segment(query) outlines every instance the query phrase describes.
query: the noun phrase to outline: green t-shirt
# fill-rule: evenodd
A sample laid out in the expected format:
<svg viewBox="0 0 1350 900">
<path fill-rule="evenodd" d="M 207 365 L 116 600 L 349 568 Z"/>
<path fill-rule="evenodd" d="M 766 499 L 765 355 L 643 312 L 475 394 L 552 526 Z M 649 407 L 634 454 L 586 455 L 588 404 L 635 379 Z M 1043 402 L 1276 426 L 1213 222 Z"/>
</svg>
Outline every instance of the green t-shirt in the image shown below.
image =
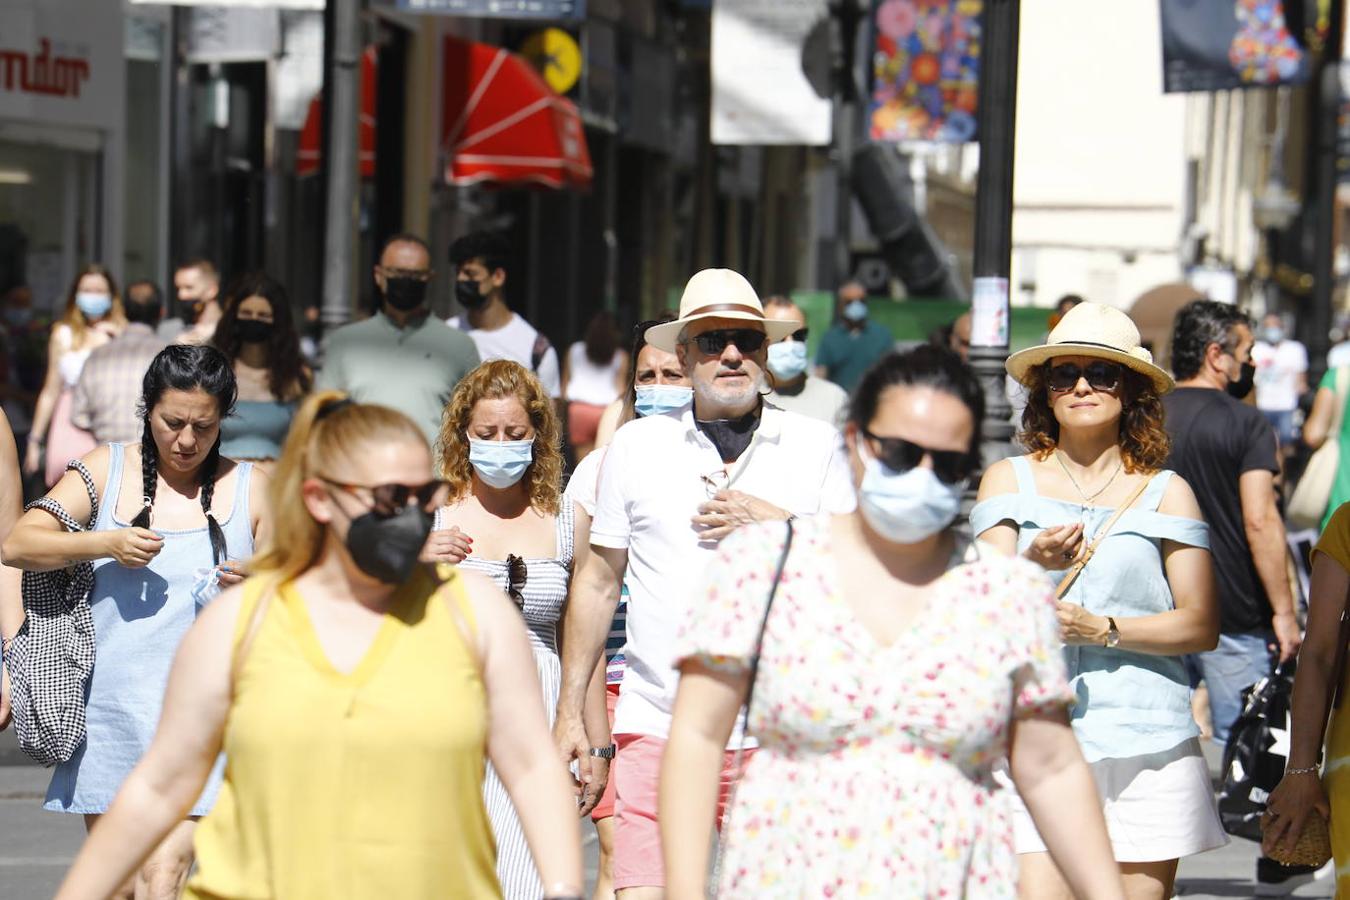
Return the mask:
<svg viewBox="0 0 1350 900">
<path fill-rule="evenodd" d="M 860 331 L 852 332 L 842 324 L 834 324 L 823 337 L 816 354 L 816 365 L 824 368 L 829 379 L 850 393 L 856 383 L 874 362 L 893 349 L 895 341 L 888 329 L 878 323 L 868 320 Z"/>
</svg>

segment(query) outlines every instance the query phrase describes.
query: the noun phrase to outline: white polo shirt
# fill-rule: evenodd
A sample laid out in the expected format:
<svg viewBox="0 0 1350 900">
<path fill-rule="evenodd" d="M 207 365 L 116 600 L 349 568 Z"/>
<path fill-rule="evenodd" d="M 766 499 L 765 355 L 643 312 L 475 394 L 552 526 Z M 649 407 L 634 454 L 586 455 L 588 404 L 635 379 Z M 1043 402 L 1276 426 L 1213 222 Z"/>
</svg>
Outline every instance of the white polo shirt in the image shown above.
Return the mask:
<svg viewBox="0 0 1350 900">
<path fill-rule="evenodd" d="M 627 623 L 627 666 L 615 715 L 614 732 L 667 737 L 679 673 L 673 667 L 675 637 L 689 603 L 718 544 L 702 540 L 691 519 L 717 489 L 724 486 L 753 495 L 800 516 L 852 512 L 856 502 L 840 434 L 832 425 L 766 405 L 751 443 L 736 463 L 725 467 L 711 441 L 696 428 L 691 408 L 631 421 L 616 432 L 605 459 L 590 540 L 594 546 L 628 550 L 627 584 L 630 592 Z M 712 475 L 727 469 L 727 478 Z M 704 476 L 718 479 L 711 486 Z"/>
</svg>

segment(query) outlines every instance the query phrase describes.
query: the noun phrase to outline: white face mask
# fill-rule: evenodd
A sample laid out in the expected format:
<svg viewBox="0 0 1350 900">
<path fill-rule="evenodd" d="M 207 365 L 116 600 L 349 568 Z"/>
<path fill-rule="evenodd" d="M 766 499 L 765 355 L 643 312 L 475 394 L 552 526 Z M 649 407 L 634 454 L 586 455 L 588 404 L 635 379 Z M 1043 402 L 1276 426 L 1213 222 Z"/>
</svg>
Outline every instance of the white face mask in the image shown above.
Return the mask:
<svg viewBox="0 0 1350 900">
<path fill-rule="evenodd" d="M 794 340 L 788 340 L 769 345 L 767 359 L 768 367 L 775 377 L 787 381 L 792 381 L 802 374 L 806 369 L 808 361 L 806 343 Z"/>
<path fill-rule="evenodd" d="M 864 438 L 859 436 L 858 449 L 864 465 L 864 474 L 858 493 L 858 509 L 870 528 L 889 541 L 902 544 L 918 543 L 950 525 L 960 511 L 960 504 L 967 482 L 963 481 L 953 485 L 945 484 L 928 467 L 918 466 L 902 473 L 896 473 L 872 456 Z"/>
<path fill-rule="evenodd" d="M 532 449 L 534 440 L 508 441 L 495 441 L 470 438 L 470 463 L 481 480 L 489 486 L 499 489 L 509 488 L 521 480 L 533 460 Z"/>
</svg>

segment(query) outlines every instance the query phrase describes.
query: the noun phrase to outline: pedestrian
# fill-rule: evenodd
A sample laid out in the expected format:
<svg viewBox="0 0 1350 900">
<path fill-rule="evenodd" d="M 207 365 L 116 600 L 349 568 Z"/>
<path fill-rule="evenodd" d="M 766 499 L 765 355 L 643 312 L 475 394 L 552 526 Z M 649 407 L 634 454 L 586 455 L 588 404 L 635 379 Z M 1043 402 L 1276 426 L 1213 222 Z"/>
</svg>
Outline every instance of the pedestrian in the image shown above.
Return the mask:
<svg viewBox="0 0 1350 900">
<path fill-rule="evenodd" d="M 1318 496 L 1318 502 L 1326 501 L 1325 513 L 1320 517 L 1319 530 L 1325 530 L 1331 517 L 1340 505 L 1350 500 L 1350 434 L 1350 416 L 1345 415 L 1350 409 L 1350 361 L 1335 367 L 1328 355 L 1328 369 L 1319 383 L 1310 412 L 1302 430 L 1302 442 L 1312 451 L 1316 452 L 1329 440 L 1335 441 L 1336 467 L 1329 493 L 1324 497 Z"/>
<path fill-rule="evenodd" d="M 232 285 L 226 308 L 211 341 L 231 362 L 240 390 L 234 414 L 222 423 L 222 453 L 232 458 L 263 462 L 278 459 L 299 400 L 312 388 L 312 374 L 303 360 L 290 302 L 283 285 L 260 271 L 244 275 Z"/>
<path fill-rule="evenodd" d="M 0 295 L 0 404 L 8 419 L 19 449 L 20 461 L 25 458 L 36 400 L 45 376 L 47 348 L 52 324 L 49 317 L 34 310 L 31 287 L 19 283 Z"/>
<path fill-rule="evenodd" d="M 86 265 L 76 276 L 67 295 L 62 319 L 53 326 L 49 342 L 46 375 L 38 397 L 25 457 L 24 471 L 29 474 L 44 473 L 45 484 L 50 487 L 60 479 L 69 460 L 81 457 L 96 446 L 93 436 L 75 426 L 71 420 L 74 390 L 85 362 L 93 350 L 106 344 L 120 333 L 125 324 L 121 298 L 110 272 L 101 264 Z"/>
<path fill-rule="evenodd" d="M 1338 897 L 1350 890 L 1350 845 L 1347 841 L 1346 823 L 1350 822 L 1350 782 L 1346 781 L 1350 765 L 1350 717 L 1343 706 L 1333 709 L 1327 700 L 1345 691 L 1344 648 L 1337 645 L 1346 638 L 1340 625 L 1350 584 L 1350 503 L 1337 508 L 1313 551 L 1306 640 L 1299 654 L 1288 727 L 1288 750 L 1283 778 L 1267 799 L 1269 822 L 1263 832 L 1263 856 L 1282 844 L 1291 851 L 1314 815 L 1330 821 Z M 1283 894 L 1314 879 L 1314 866 L 1286 867 Z"/>
<path fill-rule="evenodd" d="M 639 416 L 674 411 L 692 403 L 692 390 L 682 365 L 676 355 L 646 343 L 645 332 L 656 325 L 673 320 L 675 315 L 668 313 L 640 324 L 634 328 L 634 347 L 626 389 L 602 414 L 597 431 L 596 447 L 603 447 L 609 444 L 615 432 L 623 424 Z"/>
<path fill-rule="evenodd" d="M 91 352 L 82 369 L 74 391 L 71 419 L 75 427 L 89 431 L 96 443 L 133 443 L 140 437 L 143 427 L 138 408 L 144 376 L 154 358 L 166 345 L 166 341 L 154 332 L 163 310 L 163 302 L 158 288 L 152 281 L 138 281 L 128 286 L 123 306 L 127 323 L 121 334 Z"/>
<path fill-rule="evenodd" d="M 584 340 L 576 342 L 569 347 L 562 374 L 562 394 L 567 406 L 567 426 L 575 460 L 579 462 L 595 447 L 600 420 L 606 408 L 623 393 L 630 366 L 628 352 L 619 346 L 620 336 L 614 314 L 601 310 L 593 316 L 587 327 Z"/>
<path fill-rule="evenodd" d="M 11 716 L 11 691 L 8 671 L 4 664 L 5 650 L 22 625 L 25 617 L 21 594 L 21 569 L 0 561 L 0 732 L 8 726 Z M 16 441 L 4 412 L 0 409 L 0 544 L 6 539 L 21 515 L 23 506 L 23 493 Z"/>
<path fill-rule="evenodd" d="M 1057 606 L 1071 685 L 1077 697 L 1071 713 L 1074 731 L 1095 777 L 1115 854 L 1131 900 L 1169 900 L 1179 859 L 1226 844 L 1190 704 L 1190 682 L 1181 655 L 1213 649 L 1218 637 L 1219 615 L 1215 598 L 1207 529 L 1189 485 L 1163 466 L 1168 448 L 1161 397 L 1173 388 L 1172 379 L 1141 346 L 1137 328 L 1122 311 L 1085 302 L 1068 311 L 1044 344 L 1015 353 L 1006 368 L 1029 392 L 1019 440 L 1029 453 L 996 463 L 984 474 L 971 520 L 973 533 L 1010 554 L 1017 553 L 1041 565 L 1064 590 Z M 1033 896 L 1064 896 L 1068 889 L 1024 808 L 1017 811 L 1016 823 L 1023 889 Z"/>
<path fill-rule="evenodd" d="M 278 527 L 253 565 L 254 577 L 208 606 L 183 642 L 154 744 L 80 854 L 57 897 L 71 900 L 106 897 L 192 803 L 222 749 L 230 762 L 219 801 L 196 832 L 197 867 L 184 896 L 195 900 L 264 897 L 442 898 L 502 896 L 493 873 L 493 845 L 480 793 L 485 759 L 489 757 L 512 793 L 554 900 L 580 900 L 581 848 L 576 832 L 556 825 L 573 811 L 563 770 L 552 750 L 518 615 L 504 596 L 479 575 L 450 569 L 443 584 L 416 560 L 445 486 L 433 479 L 431 455 L 419 425 L 390 408 L 352 403 L 334 391 L 308 398 L 299 409 L 272 487 Z"/>
<path fill-rule="evenodd" d="M 857 281 L 849 281 L 838 289 L 836 310 L 838 318 L 822 338 L 816 354 L 815 372 L 819 377 L 827 378 L 846 391 L 850 391 L 862 375 L 877 360 L 893 349 L 894 339 L 888 329 L 870 319 L 866 299 L 866 289 Z"/>
<path fill-rule="evenodd" d="M 382 300 L 379 311 L 367 319 L 340 327 L 328 337 L 324 350 L 324 365 L 317 378 L 320 390 L 341 390 L 360 403 L 384 405 L 404 413 L 421 427 L 428 443 L 434 442 L 439 431 L 442 415 L 458 382 L 481 361 L 473 341 L 430 314 L 427 299 L 427 287 L 434 276 L 426 243 L 415 235 L 401 234 L 391 237 L 382 249 L 373 275 Z"/>
<path fill-rule="evenodd" d="M 751 524 L 723 541 L 685 618 L 674 648 L 681 675 L 661 779 L 662 838 L 671 899 L 703 897 L 721 751 L 754 687 L 747 728 L 759 741 L 726 815 L 717 897 L 889 896 L 1016 897 L 1012 819 L 992 767 L 1004 757 L 1078 897 L 1124 897 L 1092 780 L 1067 719 L 1073 699 L 1059 647 L 1052 586 L 1037 567 L 972 541 L 953 526 L 967 481 L 979 468 L 983 393 L 976 378 L 943 349 L 922 347 L 883 358 L 858 382 L 844 434 L 859 508 L 851 513 L 793 519 L 790 546 L 783 523 Z"/>
<path fill-rule="evenodd" d="M 162 321 L 157 332 L 167 341 L 190 344 L 209 344 L 223 312 L 219 300 L 220 277 L 217 268 L 209 259 L 199 257 L 186 260 L 175 269 L 173 282 L 180 315 Z"/>
<path fill-rule="evenodd" d="M 139 445 L 110 444 L 93 450 L 83 460 L 98 490 L 98 512 L 87 532 L 66 534 L 55 517 L 41 508 L 27 511 L 3 545 L 3 559 L 19 568 L 44 570 L 92 559 L 95 573 L 89 597 L 96 637 L 96 662 L 86 698 L 87 737 L 83 749 L 55 769 L 46 795 L 45 810 L 81 814 L 92 829 L 151 743 L 160 714 L 175 651 L 217 584 L 237 583 L 268 520 L 265 476 L 220 454 L 220 423 L 233 406 L 237 385 L 226 359 L 212 347 L 171 344 L 155 358 L 145 376 L 142 397 L 143 437 Z M 204 815 L 214 804 L 222 767 L 206 760 L 194 791 L 159 829 L 158 847 L 146 845 L 146 863 L 136 880 L 136 897 L 174 898 L 192 862 L 193 817 Z M 48 494 L 79 523 L 91 520 L 91 502 L 80 474 L 70 470 Z"/>
<path fill-rule="evenodd" d="M 1282 316 L 1272 312 L 1263 317 L 1260 332 L 1251 352 L 1251 360 L 1256 368 L 1255 378 L 1256 404 L 1275 430 L 1284 453 L 1290 451 L 1298 437 L 1295 415 L 1300 399 L 1308 390 L 1307 374 L 1308 360 L 1306 348 L 1299 342 L 1287 337 L 1287 330 Z"/>
<path fill-rule="evenodd" d="M 842 388 L 825 378 L 810 374 L 807 344 L 809 330 L 804 313 L 790 298 L 776 294 L 765 299 L 765 314 L 768 318 L 790 322 L 797 326 L 790 336 L 769 345 L 767 366 L 772 378 L 772 389 L 767 396 L 767 401 L 780 408 L 806 415 L 836 426 L 840 424 L 842 413 L 849 397 Z"/>
<path fill-rule="evenodd" d="M 460 237 L 450 246 L 449 257 L 456 270 L 455 297 L 465 312 L 449 321 L 453 327 L 467 333 L 473 339 L 482 360 L 510 359 L 526 367 L 540 380 L 551 399 L 560 400 L 562 393 L 558 356 L 548 339 L 508 306 L 504 295 L 508 278 L 513 269 L 512 248 L 504 236 L 493 232 L 475 232 Z"/>
<path fill-rule="evenodd" d="M 438 509 L 424 558 L 487 575 L 514 601 L 527 627 L 544 708 L 551 724 L 556 709 L 560 676 L 558 623 L 570 582 L 576 536 L 573 507 L 562 502 L 561 480 L 563 465 L 559 424 L 552 403 L 538 379 L 517 362 L 494 359 L 479 366 L 461 382 L 448 406 L 440 436 L 438 466 L 450 485 L 446 504 Z M 497 872 L 506 898 L 541 898 L 545 887 L 532 862 L 526 837 L 508 791 L 494 769 L 489 767 L 483 790 L 497 846 Z M 589 701 L 588 732 L 595 747 L 610 746 L 609 728 L 604 715 L 603 680 L 595 680 Z M 582 796 L 584 815 L 599 798 L 599 783 L 593 796 Z"/>
<path fill-rule="evenodd" d="M 693 405 L 645 416 L 618 429 L 606 455 L 585 564 L 576 575 L 566 609 L 562 689 L 554 735 L 564 755 L 577 761 L 584 779 L 589 773 L 590 744 L 582 712 L 587 689 L 603 650 L 620 596 L 625 571 L 631 595 L 627 621 L 626 668 L 613 724 L 619 754 L 611 776 L 616 781 L 614 887 L 630 899 L 660 895 L 665 879 L 658 828 L 657 781 L 675 694 L 674 643 L 681 616 L 719 542 L 739 526 L 757 521 L 784 521 L 790 517 L 852 510 L 854 496 L 835 427 L 762 403 L 768 343 L 792 333 L 793 323 L 765 318 L 759 297 L 742 275 L 722 268 L 695 273 L 684 289 L 678 319 L 646 330 L 647 343 L 676 355 L 693 388 Z M 723 776 L 730 783 L 732 754 L 725 754 Z"/>
</svg>

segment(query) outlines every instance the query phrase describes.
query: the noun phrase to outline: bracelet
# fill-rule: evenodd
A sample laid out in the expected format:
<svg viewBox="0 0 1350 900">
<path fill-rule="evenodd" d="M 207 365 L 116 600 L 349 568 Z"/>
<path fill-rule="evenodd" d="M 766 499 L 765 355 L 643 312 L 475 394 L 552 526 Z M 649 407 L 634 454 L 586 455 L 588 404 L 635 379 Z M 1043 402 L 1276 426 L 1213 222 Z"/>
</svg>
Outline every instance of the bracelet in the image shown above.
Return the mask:
<svg viewBox="0 0 1350 900">
<path fill-rule="evenodd" d="M 1284 773 L 1285 776 L 1296 775 L 1315 774 L 1319 772 L 1319 766 L 1313 766 L 1298 768 L 1287 768 Z"/>
</svg>

